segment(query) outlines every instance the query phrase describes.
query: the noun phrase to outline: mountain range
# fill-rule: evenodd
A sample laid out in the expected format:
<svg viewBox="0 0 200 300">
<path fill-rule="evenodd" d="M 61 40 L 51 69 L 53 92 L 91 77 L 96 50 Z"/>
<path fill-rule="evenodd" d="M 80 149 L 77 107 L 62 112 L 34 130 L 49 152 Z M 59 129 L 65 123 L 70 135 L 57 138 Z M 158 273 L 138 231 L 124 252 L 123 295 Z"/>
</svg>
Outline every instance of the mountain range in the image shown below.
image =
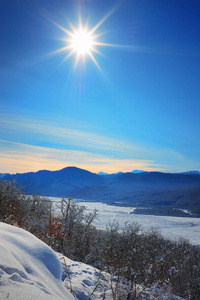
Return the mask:
<svg viewBox="0 0 200 300">
<path fill-rule="evenodd" d="M 178 174 L 193 175 L 200 175 L 200 172 L 195 170 L 191 170 L 193 171 L 188 171 L 179 173 L 175 173 Z M 121 171 L 116 173 L 110 173 L 112 174 L 106 173 L 101 171 L 101 172 L 98 173 L 98 175 L 109 175 L 120 174 L 125 173 Z M 147 172 L 149 171 L 139 170 L 134 170 L 129 173 L 142 173 Z"/>
<path fill-rule="evenodd" d="M 121 174 L 125 172 L 120 171 L 116 173 L 111 173 L 113 174 L 106 173 L 101 171 L 101 172 L 98 173 L 98 175 L 112 175 Z M 148 171 L 138 170 L 134 170 L 130 173 L 139 173 L 146 172 Z"/>
<path fill-rule="evenodd" d="M 9 173 L 0 173 L 0 179 L 6 176 L 7 175 L 9 175 Z"/>
<path fill-rule="evenodd" d="M 84 199 L 90 201 L 99 201 L 115 205 L 123 205 L 141 207 L 145 206 L 156 207 L 162 210 L 164 206 L 183 209 L 190 209 L 191 211 L 200 215 L 200 175 L 196 172 L 173 173 L 151 172 L 143 172 L 143 171 L 123 173 L 100 175 L 75 167 L 68 167 L 61 170 L 55 171 L 41 170 L 43 171 L 25 173 L 12 175 L 6 175 L 2 178 L 6 180 L 15 180 L 21 188 L 29 194 L 37 193 L 44 196 L 61 197 L 62 195 L 66 197 L 70 195 L 74 198 Z"/>
</svg>

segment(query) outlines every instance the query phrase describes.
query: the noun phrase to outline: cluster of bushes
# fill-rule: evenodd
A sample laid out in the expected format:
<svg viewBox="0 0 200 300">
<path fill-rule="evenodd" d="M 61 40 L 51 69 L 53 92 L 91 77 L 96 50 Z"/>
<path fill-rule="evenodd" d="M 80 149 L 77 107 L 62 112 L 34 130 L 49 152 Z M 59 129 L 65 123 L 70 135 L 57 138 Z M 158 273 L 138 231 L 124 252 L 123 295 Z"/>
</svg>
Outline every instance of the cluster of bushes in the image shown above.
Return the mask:
<svg viewBox="0 0 200 300">
<path fill-rule="evenodd" d="M 4 181 L 2 178 L 0 181 L 0 221 L 19 226 L 29 231 L 34 232 L 38 232 L 44 224 L 48 223 L 51 216 L 51 211 L 52 203 L 47 198 L 37 195 L 31 196 L 27 196 L 18 186 L 15 181 Z"/>
<path fill-rule="evenodd" d="M 109 223 L 105 231 L 96 229 L 92 224 L 94 219 L 98 217 L 98 211 L 95 210 L 91 213 L 86 213 L 85 206 L 80 206 L 74 202 L 72 198 L 61 198 L 56 208 L 52 209 L 52 203 L 49 199 L 35 195 L 28 197 L 20 190 L 14 182 L 8 182 L 1 180 L 0 185 L 0 221 L 18 225 L 34 234 L 48 244 L 55 250 L 74 260 L 80 261 L 94 266 L 110 274 L 111 285 L 114 299 L 139 299 L 138 285 L 144 288 L 149 287 L 155 284 L 162 286 L 166 284 L 171 287 L 172 293 L 187 299 L 195 300 L 199 299 L 200 291 L 200 247 L 192 245 L 187 241 L 182 239 L 178 241 L 171 241 L 164 238 L 155 230 L 144 232 L 140 226 L 136 223 L 126 223 L 123 228 L 119 228 L 119 224 L 116 222 Z"/>
</svg>

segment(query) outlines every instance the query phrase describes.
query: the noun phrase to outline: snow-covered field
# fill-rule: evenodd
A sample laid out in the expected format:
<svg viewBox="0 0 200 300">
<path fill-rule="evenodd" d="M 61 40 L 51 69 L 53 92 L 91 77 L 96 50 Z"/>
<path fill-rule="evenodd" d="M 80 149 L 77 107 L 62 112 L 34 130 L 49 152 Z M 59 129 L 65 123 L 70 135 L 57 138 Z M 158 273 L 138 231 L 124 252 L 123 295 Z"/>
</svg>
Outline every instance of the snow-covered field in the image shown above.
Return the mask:
<svg viewBox="0 0 200 300">
<path fill-rule="evenodd" d="M 200 245 L 200 218 L 175 217 L 165 216 L 143 215 L 134 214 L 130 214 L 135 209 L 132 207 L 123 207 L 111 206 L 106 204 L 95 202 L 78 202 L 82 205 L 86 205 L 88 212 L 96 208 L 99 210 L 98 220 L 95 220 L 94 225 L 101 229 L 105 229 L 107 224 L 114 220 L 118 221 L 119 225 L 123 226 L 125 222 L 136 222 L 142 226 L 143 230 L 147 231 L 153 228 L 159 229 L 162 235 L 167 238 L 172 239 L 179 239 L 179 236 L 189 240 L 193 244 Z"/>
<path fill-rule="evenodd" d="M 163 236 L 172 240 L 177 240 L 181 237 L 188 240 L 195 245 L 200 245 L 200 218 L 182 217 L 160 216 L 148 215 L 130 214 L 134 211 L 133 207 L 112 206 L 99 202 L 88 202 L 81 200 L 75 200 L 78 204 L 83 205 L 87 208 L 86 212 L 90 212 L 96 208 L 99 211 L 98 220 L 95 220 L 93 224 L 100 229 L 105 229 L 109 222 L 111 222 L 114 220 L 118 222 L 121 228 L 127 222 L 136 222 L 141 226 L 143 230 L 147 231 L 153 228 L 158 229 Z M 55 203 L 61 199 L 59 198 L 51 197 L 50 199 Z"/>
</svg>

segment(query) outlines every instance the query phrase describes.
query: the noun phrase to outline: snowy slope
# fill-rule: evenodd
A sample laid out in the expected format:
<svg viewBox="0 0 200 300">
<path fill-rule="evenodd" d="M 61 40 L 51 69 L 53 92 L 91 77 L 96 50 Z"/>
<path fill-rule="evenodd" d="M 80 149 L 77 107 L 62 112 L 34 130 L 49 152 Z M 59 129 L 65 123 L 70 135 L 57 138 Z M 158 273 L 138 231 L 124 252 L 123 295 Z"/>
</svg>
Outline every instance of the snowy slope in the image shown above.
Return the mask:
<svg viewBox="0 0 200 300">
<path fill-rule="evenodd" d="M 102 272 L 95 268 L 86 264 L 74 261 L 55 252 L 49 247 L 31 234 L 19 228 L 4 223 L 0 223 L 0 299 L 17 300 L 64 300 L 103 300 L 112 300 L 111 277 L 108 273 Z M 155 285 L 150 288 L 144 290 L 139 298 L 144 300 L 151 299 L 157 300 L 164 299 L 182 300 L 182 298 L 173 295 L 170 287 L 166 285 L 162 287 Z M 138 285 L 137 291 L 139 294 L 143 287 Z M 68 291 L 73 291 L 74 296 Z M 115 281 L 113 281 L 113 287 L 115 287 Z M 120 288 L 125 289 L 124 284 Z"/>
<path fill-rule="evenodd" d="M 124 300 L 123 293 L 126 289 L 126 286 L 122 283 L 115 281 L 115 277 L 113 277 L 109 274 L 101 271 L 93 267 L 86 264 L 80 262 L 74 261 L 58 253 L 57 254 L 62 262 L 63 266 L 63 279 L 66 287 L 74 293 L 78 300 L 110 300 L 117 299 L 112 295 L 111 281 L 112 279 L 112 286 L 114 291 L 117 285 L 122 292 L 121 297 L 117 298 L 118 299 Z M 144 286 L 138 285 L 136 287 L 136 293 L 138 297 L 137 299 L 144 300 L 185 300 L 178 296 L 173 295 L 171 287 L 166 284 L 160 287 L 158 283 L 149 288 L 144 288 Z"/>
<path fill-rule="evenodd" d="M 107 272 L 103 272 L 89 265 L 80 262 L 74 261 L 58 253 L 57 254 L 61 261 L 63 265 L 63 278 L 65 285 L 68 289 L 73 291 L 78 300 L 95 300 L 99 299 L 100 300 L 104 299 L 108 300 L 113 299 L 110 284 L 110 276 Z"/>
<path fill-rule="evenodd" d="M 37 299 L 44 300 L 59 300 L 63 299 L 68 300 L 73 300 L 74 298 L 66 289 L 61 281 L 62 273 L 62 266 L 56 254 L 45 244 L 31 234 L 19 228 L 2 223 L 0 223 L 0 299 L 21 300 L 33 300 Z"/>
</svg>

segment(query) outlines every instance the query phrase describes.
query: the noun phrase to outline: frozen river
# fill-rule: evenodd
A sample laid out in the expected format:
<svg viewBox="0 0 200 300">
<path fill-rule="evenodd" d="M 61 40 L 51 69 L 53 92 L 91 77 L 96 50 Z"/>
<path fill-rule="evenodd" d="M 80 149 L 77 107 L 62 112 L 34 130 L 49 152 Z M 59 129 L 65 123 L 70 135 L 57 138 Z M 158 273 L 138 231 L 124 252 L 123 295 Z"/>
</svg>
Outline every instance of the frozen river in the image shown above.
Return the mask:
<svg viewBox="0 0 200 300">
<path fill-rule="evenodd" d="M 200 245 L 200 218 L 175 217 L 167 216 L 142 215 L 134 214 L 129 214 L 135 209 L 132 207 L 123 207 L 111 206 L 106 204 L 95 202 L 80 202 L 80 204 L 85 205 L 88 211 L 91 211 L 96 208 L 99 210 L 98 221 L 97 219 L 94 223 L 95 226 L 101 229 L 105 229 L 107 224 L 111 221 L 115 220 L 118 221 L 119 225 L 123 226 L 125 222 L 136 222 L 142 226 L 143 230 L 149 230 L 153 228 L 159 229 L 162 235 L 168 238 L 173 239 L 177 239 L 180 237 L 190 240 L 191 243 Z"/>
<path fill-rule="evenodd" d="M 92 202 L 76 201 L 80 204 L 83 205 L 87 208 L 87 212 L 90 212 L 96 208 L 99 212 L 98 219 L 93 223 L 97 228 L 101 229 L 105 229 L 107 224 L 115 219 L 119 224 L 121 228 L 125 222 L 136 222 L 141 225 L 142 229 L 146 231 L 154 228 L 158 229 L 163 236 L 167 238 L 176 240 L 182 237 L 189 240 L 193 244 L 200 245 L 200 218 L 175 217 L 167 216 L 142 215 L 136 214 L 131 214 L 135 208 L 131 207 L 112 206 L 99 202 Z M 52 198 L 56 203 L 56 198 Z"/>
</svg>

